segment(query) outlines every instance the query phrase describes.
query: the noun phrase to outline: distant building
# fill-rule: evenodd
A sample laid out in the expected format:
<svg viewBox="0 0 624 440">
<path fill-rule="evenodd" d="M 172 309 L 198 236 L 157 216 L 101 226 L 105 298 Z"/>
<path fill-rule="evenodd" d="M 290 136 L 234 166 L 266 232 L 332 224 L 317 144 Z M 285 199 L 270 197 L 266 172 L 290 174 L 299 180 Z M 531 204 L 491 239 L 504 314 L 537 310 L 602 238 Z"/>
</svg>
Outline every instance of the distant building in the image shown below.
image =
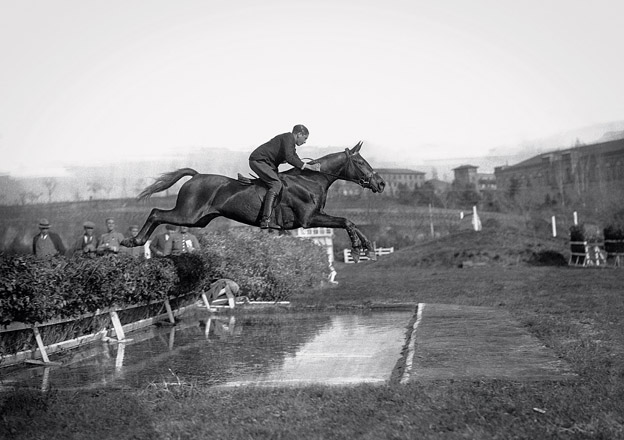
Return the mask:
<svg viewBox="0 0 624 440">
<path fill-rule="evenodd" d="M 390 196 L 397 197 L 400 190 L 404 190 L 413 191 L 417 188 L 423 188 L 426 173 L 408 169 L 377 169 L 376 172 L 385 180 L 386 184 L 385 192 Z"/>
<path fill-rule="evenodd" d="M 479 191 L 490 190 L 496 190 L 497 187 L 496 182 L 496 178 L 494 173 L 477 173 L 477 188 Z"/>
<path fill-rule="evenodd" d="M 424 178 L 426 173 L 418 171 L 406 169 L 391 169 L 386 168 L 374 170 L 386 181 L 386 186 L 383 195 L 391 197 L 398 197 L 400 190 L 413 191 L 418 188 L 422 188 L 424 184 Z M 338 195 L 341 196 L 354 196 L 367 195 L 367 192 L 360 186 L 352 182 L 338 181 L 330 188 L 330 196 Z"/>
<path fill-rule="evenodd" d="M 478 167 L 471 165 L 463 165 L 453 169 L 454 174 L 454 178 L 453 185 L 457 187 L 464 188 L 471 188 L 478 189 L 478 175 L 477 171 Z"/>
<path fill-rule="evenodd" d="M 536 156 L 512 166 L 495 167 L 496 182 L 498 190 L 503 191 L 510 195 L 521 193 L 541 202 L 556 201 L 565 203 L 566 199 L 571 200 L 591 194 L 595 197 L 599 194 L 615 196 L 620 194 L 624 187 L 624 139 L 612 141 L 544 153 Z"/>
</svg>

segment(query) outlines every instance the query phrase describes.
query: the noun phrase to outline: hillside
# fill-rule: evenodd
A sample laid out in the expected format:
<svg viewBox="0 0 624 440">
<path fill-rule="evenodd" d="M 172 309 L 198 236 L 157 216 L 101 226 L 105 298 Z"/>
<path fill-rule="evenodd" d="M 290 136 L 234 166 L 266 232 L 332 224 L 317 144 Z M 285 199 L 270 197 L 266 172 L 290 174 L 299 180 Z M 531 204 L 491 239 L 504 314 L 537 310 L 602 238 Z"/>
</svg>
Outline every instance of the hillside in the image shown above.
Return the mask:
<svg viewBox="0 0 624 440">
<path fill-rule="evenodd" d="M 460 232 L 404 248 L 379 260 L 378 265 L 389 267 L 411 266 L 418 267 L 462 267 L 485 266 L 508 266 L 522 264 L 531 264 L 554 265 L 566 264 L 566 257 L 568 253 L 568 239 L 563 237 L 554 238 L 512 228 L 506 228 L 488 229 L 479 232 L 471 231 Z"/>
</svg>

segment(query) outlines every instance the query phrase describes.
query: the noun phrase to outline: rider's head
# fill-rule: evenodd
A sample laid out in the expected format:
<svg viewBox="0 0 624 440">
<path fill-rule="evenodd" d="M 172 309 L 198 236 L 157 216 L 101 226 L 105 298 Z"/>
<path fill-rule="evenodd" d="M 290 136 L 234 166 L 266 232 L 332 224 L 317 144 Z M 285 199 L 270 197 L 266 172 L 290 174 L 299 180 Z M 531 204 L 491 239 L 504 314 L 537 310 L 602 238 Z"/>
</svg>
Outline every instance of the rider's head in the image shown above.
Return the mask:
<svg viewBox="0 0 624 440">
<path fill-rule="evenodd" d="M 292 132 L 294 136 L 296 145 L 299 146 L 304 144 L 307 140 L 309 135 L 309 131 L 308 130 L 304 125 L 299 124 L 294 126 Z"/>
</svg>

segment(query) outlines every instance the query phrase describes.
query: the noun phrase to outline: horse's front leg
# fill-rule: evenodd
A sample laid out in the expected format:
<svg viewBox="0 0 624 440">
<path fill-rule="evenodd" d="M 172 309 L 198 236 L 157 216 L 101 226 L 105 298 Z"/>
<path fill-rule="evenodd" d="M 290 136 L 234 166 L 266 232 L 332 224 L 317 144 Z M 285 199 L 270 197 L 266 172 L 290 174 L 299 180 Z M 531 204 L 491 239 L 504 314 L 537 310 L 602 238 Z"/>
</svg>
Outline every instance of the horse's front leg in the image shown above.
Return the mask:
<svg viewBox="0 0 624 440">
<path fill-rule="evenodd" d="M 367 257 L 370 257 L 371 260 L 376 261 L 377 259 L 374 248 L 372 244 L 364 234 L 354 225 L 354 231 L 358 236 L 362 244 L 362 248 L 365 252 Z M 372 251 L 372 255 L 371 257 L 371 253 Z"/>
<path fill-rule="evenodd" d="M 352 255 L 355 262 L 358 262 L 360 257 L 360 252 L 363 248 L 367 253 L 373 248 L 370 242 L 366 237 L 357 227 L 353 222 L 345 218 L 332 216 L 325 214 L 317 214 L 308 219 L 308 221 L 301 225 L 306 228 L 317 227 L 340 228 L 346 231 L 351 241 L 352 247 Z"/>
</svg>

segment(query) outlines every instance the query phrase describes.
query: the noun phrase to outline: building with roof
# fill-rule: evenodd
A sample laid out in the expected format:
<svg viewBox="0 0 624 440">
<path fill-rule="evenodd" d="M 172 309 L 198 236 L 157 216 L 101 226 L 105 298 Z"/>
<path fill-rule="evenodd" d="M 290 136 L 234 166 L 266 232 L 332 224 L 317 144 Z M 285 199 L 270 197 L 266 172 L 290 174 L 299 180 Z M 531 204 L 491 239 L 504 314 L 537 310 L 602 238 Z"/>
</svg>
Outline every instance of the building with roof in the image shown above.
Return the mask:
<svg viewBox="0 0 624 440">
<path fill-rule="evenodd" d="M 389 196 L 397 197 L 400 191 L 403 190 L 413 191 L 418 188 L 422 188 L 425 181 L 425 174 L 427 173 L 408 169 L 401 169 L 388 168 L 384 169 L 377 169 L 376 172 L 385 180 L 386 184 L 385 190 Z"/>
<path fill-rule="evenodd" d="M 392 197 L 398 197 L 401 191 L 413 191 L 418 188 L 423 188 L 426 173 L 408 169 L 383 168 L 374 170 L 386 181 L 386 186 L 382 195 Z M 355 183 L 344 181 L 337 181 L 330 189 L 330 197 L 335 195 L 342 196 L 362 196 L 367 197 L 371 194 Z"/>
<path fill-rule="evenodd" d="M 496 182 L 496 178 L 494 173 L 477 173 L 477 188 L 479 191 L 492 190 L 496 190 L 497 188 Z"/>
<path fill-rule="evenodd" d="M 473 188 L 477 189 L 478 185 L 478 175 L 477 171 L 478 167 L 473 165 L 462 165 L 451 170 L 454 172 L 454 178 L 453 185 L 457 187 L 464 188 Z"/>
<path fill-rule="evenodd" d="M 607 195 L 621 195 L 624 188 L 624 138 L 612 141 L 575 147 L 541 154 L 512 166 L 495 167 L 496 184 L 498 189 L 510 195 L 522 193 L 539 203 L 548 203 L 559 202 L 563 204 L 578 199 L 586 200 L 592 196 L 596 197 L 600 194 Z"/>
</svg>

